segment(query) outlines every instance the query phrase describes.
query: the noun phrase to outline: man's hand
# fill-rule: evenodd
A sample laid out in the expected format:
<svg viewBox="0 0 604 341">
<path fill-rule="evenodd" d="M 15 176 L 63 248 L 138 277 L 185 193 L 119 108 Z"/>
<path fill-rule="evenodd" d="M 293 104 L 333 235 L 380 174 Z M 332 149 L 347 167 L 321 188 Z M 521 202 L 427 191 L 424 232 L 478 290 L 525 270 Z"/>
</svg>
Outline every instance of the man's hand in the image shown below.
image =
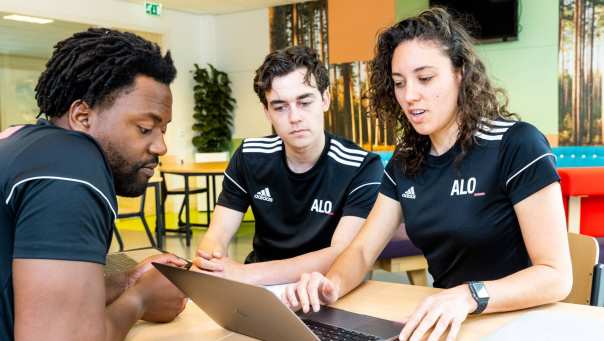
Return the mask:
<svg viewBox="0 0 604 341">
<path fill-rule="evenodd" d="M 294 311 L 301 309 L 306 313 L 312 308 L 314 312 L 320 311 L 320 305 L 326 305 L 334 303 L 339 297 L 339 286 L 335 284 L 319 272 L 314 272 L 309 274 L 307 273 L 302 274 L 300 281 L 296 283 L 289 285 L 283 293 L 281 299 L 284 304 Z"/>
<path fill-rule="evenodd" d="M 208 272 L 219 272 L 224 271 L 224 267 L 220 264 L 219 260 L 223 257 L 222 252 L 216 251 L 211 254 L 205 251 L 199 250 L 197 252 L 198 257 L 194 258 L 192 261 L 193 264 L 197 269 Z"/>
<path fill-rule="evenodd" d="M 167 322 L 171 321 L 185 308 L 187 300 L 185 295 L 179 290 L 153 267 L 152 262 L 181 267 L 187 265 L 186 261 L 179 258 L 172 254 L 161 254 L 148 257 L 137 265 L 134 269 L 128 271 L 128 275 L 127 288 L 133 287 L 134 292 L 138 293 L 143 305 L 144 313 L 141 319 L 151 322 Z"/>
<path fill-rule="evenodd" d="M 161 254 L 148 257 L 142 261 L 134 268 L 128 271 L 127 288 L 133 286 L 145 273 L 153 268 L 152 262 L 175 266 L 180 267 L 185 266 L 187 263 L 183 260 L 175 256 L 176 255 L 165 253 L 167 254 Z"/>
<path fill-rule="evenodd" d="M 221 257 L 221 255 L 215 253 L 214 256 L 220 256 L 218 257 L 211 257 L 203 252 L 198 252 L 199 257 L 193 259 L 193 263 L 197 269 L 193 268 L 191 270 L 211 273 L 211 274 L 240 282 L 253 283 L 253 278 L 254 274 L 253 271 L 249 270 L 246 265 L 235 261 L 228 257 Z"/>
<path fill-rule="evenodd" d="M 179 314 L 184 310 L 187 302 L 187 297 L 166 278 L 154 268 L 143 272 L 131 289 L 141 301 L 144 313 L 141 319 L 151 322 L 170 322 Z"/>
<path fill-rule="evenodd" d="M 440 340 L 440 337 L 448 331 L 446 341 L 451 341 L 455 340 L 459 332 L 462 322 L 466 319 L 468 314 L 476 309 L 477 304 L 471 296 L 467 285 L 461 285 L 428 297 L 423 301 L 407 321 L 399 336 L 399 340 L 404 341 L 416 341 L 423 340 L 428 332 L 432 329 L 427 340 L 432 341 Z"/>
</svg>

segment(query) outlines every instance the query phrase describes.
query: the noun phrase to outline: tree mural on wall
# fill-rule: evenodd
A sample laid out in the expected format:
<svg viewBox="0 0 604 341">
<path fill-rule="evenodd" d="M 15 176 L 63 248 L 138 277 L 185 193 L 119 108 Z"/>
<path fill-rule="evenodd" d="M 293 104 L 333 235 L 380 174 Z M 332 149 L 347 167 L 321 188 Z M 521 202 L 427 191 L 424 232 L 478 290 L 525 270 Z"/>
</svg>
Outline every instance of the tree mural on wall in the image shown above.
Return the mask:
<svg viewBox="0 0 604 341">
<path fill-rule="evenodd" d="M 602 144 L 602 106 L 604 98 L 602 84 L 602 72 L 604 68 L 604 0 L 560 0 L 559 69 L 559 141 L 560 145 L 587 145 Z"/>
<path fill-rule="evenodd" d="M 394 129 L 392 125 L 388 126 L 378 121 L 376 117 L 369 112 L 368 101 L 366 97 L 369 76 L 366 62 L 358 62 L 339 64 L 329 64 L 328 49 L 328 35 L 327 0 L 319 0 L 295 4 L 273 7 L 269 11 L 270 41 L 271 51 L 295 45 L 303 45 L 315 49 L 319 54 L 324 65 L 328 66 L 331 86 L 331 99 L 332 103 L 330 109 L 325 115 L 325 126 L 328 131 L 352 140 L 370 150 L 385 148 L 390 148 L 395 144 Z"/>
<path fill-rule="evenodd" d="M 289 5 L 278 6 L 270 8 L 269 13 L 270 39 L 270 47 L 271 51 L 276 50 L 290 46 L 301 45 L 310 47 L 316 50 L 319 54 L 323 63 L 328 66 L 328 48 L 327 41 L 328 37 L 327 26 L 327 4 L 326 0 L 321 0 Z"/>
</svg>

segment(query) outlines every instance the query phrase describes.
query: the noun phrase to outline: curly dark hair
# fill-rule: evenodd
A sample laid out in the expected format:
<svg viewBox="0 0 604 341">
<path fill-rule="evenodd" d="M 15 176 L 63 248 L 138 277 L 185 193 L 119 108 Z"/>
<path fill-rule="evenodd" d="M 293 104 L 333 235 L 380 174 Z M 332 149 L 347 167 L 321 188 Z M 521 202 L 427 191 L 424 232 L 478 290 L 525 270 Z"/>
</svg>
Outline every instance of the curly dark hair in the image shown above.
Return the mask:
<svg viewBox="0 0 604 341">
<path fill-rule="evenodd" d="M 300 68 L 306 68 L 305 83 L 311 86 L 311 76 L 314 76 L 317 88 L 322 95 L 329 86 L 329 75 L 327 70 L 321 61 L 318 54 L 311 48 L 300 46 L 291 47 L 275 51 L 267 55 L 262 65 L 255 71 L 254 86 L 254 90 L 265 107 L 269 107 L 266 98 L 266 92 L 271 90 L 272 82 L 275 77 L 284 76 Z"/>
<path fill-rule="evenodd" d="M 176 70 L 169 51 L 163 57 L 158 45 L 148 41 L 132 33 L 103 28 L 91 28 L 86 31 L 77 33 L 55 45 L 53 54 L 46 65 L 46 69 L 41 75 L 35 89 L 37 102 L 40 110 L 40 114 L 49 117 L 59 117 L 66 113 L 73 102 L 77 100 L 83 100 L 91 107 L 107 105 L 111 105 L 120 91 L 125 90 L 132 86 L 137 75 L 145 75 L 167 85 L 173 81 L 176 75 Z"/>
<path fill-rule="evenodd" d="M 429 152 L 431 145 L 429 136 L 418 134 L 406 117 L 395 96 L 391 65 L 393 55 L 397 46 L 403 42 L 417 39 L 423 41 L 437 43 L 449 58 L 454 68 L 461 71 L 462 78 L 457 101 L 459 131 L 457 140 L 461 146 L 461 152 L 456 158 L 455 162 L 457 166 L 476 142 L 474 135 L 482 118 L 495 119 L 499 117 L 508 118 L 517 116 L 507 111 L 508 98 L 503 89 L 493 87 L 487 76 L 484 65 L 475 52 L 472 39 L 460 21 L 455 19 L 443 8 L 435 7 L 424 11 L 416 16 L 405 19 L 380 33 L 375 50 L 375 57 L 370 63 L 369 96 L 371 109 L 381 120 L 398 123 L 397 130 L 397 143 L 395 157 L 401 161 L 404 174 L 411 177 L 420 173 L 426 156 Z"/>
</svg>

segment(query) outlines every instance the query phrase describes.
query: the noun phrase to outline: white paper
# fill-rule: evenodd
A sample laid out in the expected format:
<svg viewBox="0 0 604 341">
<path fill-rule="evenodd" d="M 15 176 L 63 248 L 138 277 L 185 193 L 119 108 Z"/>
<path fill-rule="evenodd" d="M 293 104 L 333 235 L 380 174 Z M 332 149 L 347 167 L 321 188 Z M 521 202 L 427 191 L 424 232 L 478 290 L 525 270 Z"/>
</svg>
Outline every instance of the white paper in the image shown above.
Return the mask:
<svg viewBox="0 0 604 341">
<path fill-rule="evenodd" d="M 263 286 L 277 296 L 280 300 L 281 298 L 283 293 L 288 285 L 293 284 L 291 283 L 285 283 L 287 284 L 282 284 Z"/>
</svg>

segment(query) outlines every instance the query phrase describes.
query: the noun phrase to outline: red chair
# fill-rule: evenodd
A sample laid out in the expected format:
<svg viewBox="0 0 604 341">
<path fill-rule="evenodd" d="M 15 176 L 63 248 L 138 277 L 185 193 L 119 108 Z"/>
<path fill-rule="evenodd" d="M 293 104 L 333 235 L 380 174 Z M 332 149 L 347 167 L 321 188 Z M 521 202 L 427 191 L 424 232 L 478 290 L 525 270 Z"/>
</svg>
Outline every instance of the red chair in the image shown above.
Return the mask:
<svg viewBox="0 0 604 341">
<path fill-rule="evenodd" d="M 557 168 L 558 172 L 561 178 L 561 185 L 568 225 L 569 232 L 573 232 L 595 237 L 599 243 L 600 249 L 604 250 L 604 167 L 578 167 L 576 168 Z M 599 262 L 604 264 L 604 252 L 600 252 Z"/>
<path fill-rule="evenodd" d="M 604 237 L 604 167 L 582 167 L 578 168 L 558 168 L 558 172 L 561 178 L 561 185 L 562 191 L 568 223 L 569 232 L 579 233 L 596 237 Z"/>
</svg>

